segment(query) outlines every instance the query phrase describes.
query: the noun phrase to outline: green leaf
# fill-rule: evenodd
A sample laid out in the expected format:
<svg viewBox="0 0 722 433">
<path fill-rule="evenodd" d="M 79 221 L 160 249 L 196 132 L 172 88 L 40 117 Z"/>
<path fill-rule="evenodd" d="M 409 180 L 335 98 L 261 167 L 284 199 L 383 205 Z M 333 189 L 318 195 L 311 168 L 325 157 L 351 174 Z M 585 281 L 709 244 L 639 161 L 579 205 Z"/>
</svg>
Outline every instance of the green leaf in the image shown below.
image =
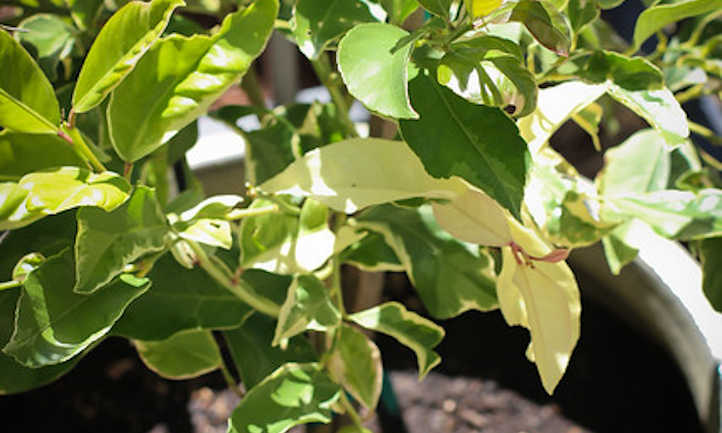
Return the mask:
<svg viewBox="0 0 722 433">
<path fill-rule="evenodd" d="M 714 189 L 705 189 L 696 194 L 689 191 L 665 190 L 634 194 L 606 197 L 601 210 L 602 219 L 612 221 L 623 221 L 630 218 L 636 217 L 650 225 L 657 233 L 667 238 L 685 240 L 720 236 L 722 232 L 722 190 Z"/>
<path fill-rule="evenodd" d="M 0 135 L 0 179 L 17 179 L 32 172 L 60 166 L 85 166 L 84 162 L 79 158 L 71 146 L 59 137 L 55 135 L 43 135 L 19 133 L 4 130 Z"/>
<path fill-rule="evenodd" d="M 0 230 L 20 228 L 48 215 L 53 215 L 75 207 L 86 206 L 96 206 L 106 211 L 110 211 L 121 205 L 129 195 L 130 187 L 125 179 L 111 172 L 96 174 L 91 173 L 86 169 L 75 167 L 60 167 L 62 168 L 44 170 L 23 176 L 18 183 L 0 183 L 0 197 L 4 198 L 0 203 Z"/>
<path fill-rule="evenodd" d="M 211 332 L 202 330 L 189 330 L 177 333 L 165 340 L 155 342 L 135 340 L 134 344 L 142 361 L 147 367 L 161 376 L 168 379 L 180 380 L 194 378 L 217 369 L 221 366 L 222 362 L 220 351 Z"/>
<path fill-rule="evenodd" d="M 71 15 L 76 25 L 79 29 L 84 31 L 89 29 L 93 24 L 97 16 L 99 10 L 103 5 L 103 0 L 64 0 L 70 9 Z"/>
<path fill-rule="evenodd" d="M 130 302 L 147 290 L 150 284 L 150 280 L 126 274 L 91 295 L 81 295 L 73 292 L 74 274 L 74 265 L 71 249 L 66 249 L 62 253 L 50 258 L 41 266 L 30 274 L 24 282 L 24 289 L 18 303 L 15 331 L 3 351 L 24 365 L 30 367 L 39 367 L 56 364 L 69 360 L 106 334 Z"/>
<path fill-rule="evenodd" d="M 279 367 L 288 362 L 310 362 L 317 361 L 318 357 L 310 343 L 305 337 L 299 336 L 289 339 L 285 349 L 271 345 L 276 325 L 275 320 L 259 314 L 254 314 L 243 322 L 242 326 L 236 329 L 224 332 L 225 339 L 244 386 L 247 389 L 251 389 Z"/>
<path fill-rule="evenodd" d="M 387 271 L 403 271 L 404 267 L 399 260 L 394 251 L 386 242 L 381 234 L 372 232 L 359 241 L 345 249 L 339 256 L 342 261 L 353 265 L 368 272 Z M 338 236 L 342 236 L 340 230 Z"/>
<path fill-rule="evenodd" d="M 157 261 L 148 277 L 154 284 L 147 292 L 127 308 L 123 316 L 115 325 L 112 334 L 140 340 L 164 340 L 176 333 L 184 330 L 221 329 L 228 329 L 238 326 L 251 310 L 249 306 L 241 301 L 233 294 L 217 283 L 202 269 L 196 268 L 190 270 L 179 267 L 170 256 L 164 256 Z M 285 285 L 281 288 L 284 292 L 290 281 L 285 279 Z M 260 287 L 261 294 L 268 287 Z"/>
<path fill-rule="evenodd" d="M 452 1 L 450 0 L 418 0 L 422 7 L 428 11 L 442 18 L 447 19 L 449 18 L 449 14 Z"/>
<path fill-rule="evenodd" d="M 182 212 L 178 215 L 173 213 L 168 216 L 174 230 L 181 238 L 227 249 L 231 248 L 232 240 L 231 223 L 224 218 L 231 210 L 243 201 L 243 197 L 232 195 L 218 195 L 207 199 L 193 207 Z"/>
<path fill-rule="evenodd" d="M 324 205 L 312 199 L 306 199 L 302 208 L 299 220 L 299 228 L 295 251 L 295 258 L 296 262 L 300 268 L 308 272 L 312 272 L 322 266 L 331 256 L 334 252 L 335 238 L 334 232 L 330 230 L 328 223 L 329 215 L 329 209 Z"/>
<path fill-rule="evenodd" d="M 139 185 L 126 203 L 111 212 L 90 208 L 81 209 L 78 213 L 78 232 L 75 245 L 76 269 L 77 278 L 74 289 L 76 293 L 87 294 L 95 291 L 123 272 L 123 268 L 146 254 L 161 251 L 166 248 L 166 237 L 169 233 L 169 228 L 156 200 L 153 190 Z"/>
<path fill-rule="evenodd" d="M 78 356 L 64 363 L 38 368 L 28 368 L 18 363 L 11 357 L 0 352 L 0 369 L 3 373 L 0 377 L 0 395 L 20 393 L 51 383 L 72 369 L 82 357 Z M 16 304 L 22 290 L 18 289 L 0 291 L 0 346 L 6 345 L 12 334 L 14 328 Z"/>
<path fill-rule="evenodd" d="M 619 275 L 622 268 L 633 261 L 637 256 L 639 249 L 644 246 L 644 239 L 650 236 L 657 236 L 647 224 L 638 219 L 634 218 L 617 226 L 614 230 L 602 239 L 602 243 L 605 255 L 609 268 L 613 275 Z"/>
<path fill-rule="evenodd" d="M 443 328 L 413 312 L 409 311 L 401 304 L 394 302 L 390 302 L 350 315 L 348 319 L 365 328 L 383 333 L 391 336 L 414 351 L 417 357 L 420 380 L 435 366 L 441 362 L 441 358 L 432 349 L 440 343 L 445 333 Z"/>
<path fill-rule="evenodd" d="M 59 61 L 69 56 L 73 50 L 76 40 L 76 30 L 58 15 L 46 14 L 36 14 L 22 21 L 18 27 L 24 30 L 16 33 L 16 38 L 22 43 L 26 43 L 35 47 L 37 54 L 38 61 L 43 71 L 51 80 L 55 81 L 57 77 L 57 68 Z"/>
<path fill-rule="evenodd" d="M 309 152 L 288 167 L 281 173 L 259 186 L 262 191 L 278 194 L 290 194 L 309 197 L 322 203 L 335 210 L 350 213 L 371 205 L 416 197 L 439 198 L 448 199 L 464 189 L 463 183 L 457 179 L 436 179 L 428 175 L 418 158 L 404 142 L 370 138 L 368 139 L 352 139 L 332 144 Z"/>
<path fill-rule="evenodd" d="M 363 212 L 357 218 L 358 227 L 368 229 L 382 234 L 403 265 L 411 281 L 431 315 L 441 319 L 453 317 L 471 309 L 486 311 L 496 308 L 495 280 L 493 260 L 475 246 L 460 242 L 440 228 L 435 220 L 430 206 L 423 206 L 416 209 L 402 208 L 391 205 L 381 205 Z"/>
<path fill-rule="evenodd" d="M 410 15 L 418 9 L 419 5 L 418 0 L 381 0 L 381 3 L 388 14 L 390 23 L 396 25 L 401 26 Z"/>
<path fill-rule="evenodd" d="M 88 111 L 100 103 L 132 70 L 141 58 L 156 42 L 166 27 L 174 9 L 185 4 L 184 0 L 154 0 L 150 2 L 133 1 L 127 4 L 115 13 L 103 27 L 89 51 L 79 75 L 72 99 L 73 110 L 79 114 Z"/>
<path fill-rule="evenodd" d="M 594 83 L 603 83 L 609 80 L 623 89 L 631 91 L 661 89 L 664 83 L 664 79 L 662 71 L 649 61 L 641 57 L 628 57 L 614 52 L 599 50 L 587 57 L 582 57 L 577 60 L 582 66 L 582 70 L 577 72 L 580 77 Z"/>
<path fill-rule="evenodd" d="M 669 148 L 673 148 L 680 145 L 684 138 L 688 137 L 689 131 L 686 115 L 670 90 L 665 88 L 658 90 L 649 90 L 629 91 L 611 83 L 608 88 L 609 95 L 636 113 L 652 126 L 663 134 Z"/>
<path fill-rule="evenodd" d="M 515 115 L 524 116 L 532 112 L 536 104 L 537 88 L 534 76 L 522 64 L 522 56 L 518 46 L 508 40 L 493 36 L 484 36 L 454 44 L 441 60 L 437 70 L 437 81 L 448 87 L 458 95 L 471 102 L 504 108 L 509 105 L 513 107 Z"/>
<path fill-rule="evenodd" d="M 272 344 L 274 346 L 278 345 L 285 346 L 284 341 L 306 330 L 324 331 L 337 326 L 341 320 L 341 316 L 330 297 L 328 289 L 314 275 L 300 275 L 295 277 L 288 289 L 288 294 L 286 300 L 281 308 Z"/>
<path fill-rule="evenodd" d="M 592 85 L 576 81 L 562 83 L 553 87 L 549 87 L 539 90 L 536 108 L 531 115 L 521 118 L 517 123 L 522 137 L 527 143 L 532 156 L 536 156 L 541 149 L 558 128 L 574 115 L 593 102 L 605 93 L 606 85 Z"/>
<path fill-rule="evenodd" d="M 19 132 L 57 134 L 60 118 L 59 105 L 52 86 L 41 70 L 24 48 L 4 30 L 0 30 L 0 62 L 4 65 L 13 65 L 12 68 L 5 67 L 0 70 L 0 127 Z"/>
<path fill-rule="evenodd" d="M 361 332 L 345 324 L 338 328 L 334 346 L 328 357 L 327 366 L 331 379 L 340 384 L 358 401 L 368 409 L 373 410 L 377 406 L 382 387 L 383 369 L 381 362 L 381 357 L 378 347 Z"/>
<path fill-rule="evenodd" d="M 378 21 L 369 8 L 368 4 L 360 0 L 299 0 L 296 4 L 292 20 L 293 34 L 300 51 L 310 59 L 317 59 L 328 45 L 331 42 L 358 24 Z"/>
<path fill-rule="evenodd" d="M 244 75 L 251 63 L 263 50 L 270 35 L 278 10 L 278 0 L 259 0 L 246 8 L 227 16 L 217 32 L 210 36 L 199 35 L 189 38 L 176 35 L 169 36 L 153 46 L 141 59 L 133 70 L 113 92 L 108 109 L 110 134 L 115 150 L 126 162 L 133 162 L 154 151 L 184 127 L 206 111 L 213 102 Z"/>
<path fill-rule="evenodd" d="M 671 165 L 670 153 L 665 144 L 665 140 L 662 134 L 652 129 L 648 129 L 637 132 L 619 145 L 605 152 L 605 166 L 596 180 L 600 193 L 604 195 L 618 195 L 630 193 L 642 193 L 666 189 L 669 180 Z"/>
<path fill-rule="evenodd" d="M 263 128 L 245 134 L 246 142 L 246 155 L 248 171 L 247 178 L 252 185 L 259 185 L 281 172 L 295 160 L 293 147 L 294 127 L 286 121 L 275 116 L 271 124 Z"/>
<path fill-rule="evenodd" d="M 429 174 L 438 178 L 446 178 L 456 175 L 482 189 L 519 219 L 524 187 L 530 162 L 529 153 L 514 122 L 499 109 L 470 103 L 421 73 L 410 84 L 410 92 L 413 103 L 421 116 L 420 120 L 400 120 L 400 127 L 403 137 L 420 158 Z"/>
<path fill-rule="evenodd" d="M 241 267 L 245 269 L 253 267 L 271 272 L 284 273 L 294 273 L 297 269 L 294 250 L 298 229 L 298 218 L 288 214 L 276 212 L 262 215 L 247 217 L 242 220 L 240 228 Z M 274 202 L 264 199 L 256 199 L 247 209 L 255 209 L 273 206 Z"/>
<path fill-rule="evenodd" d="M 690 0 L 668 4 L 662 4 L 651 7 L 642 12 L 637 19 L 635 26 L 633 39 L 635 48 L 639 48 L 645 40 L 667 25 L 681 20 L 686 18 L 695 16 L 720 9 L 720 5 L 718 0 Z"/>
<path fill-rule="evenodd" d="M 562 56 L 568 56 L 571 44 L 569 39 L 566 35 L 556 28 L 550 16 L 550 11 L 545 8 L 541 2 L 532 0 L 521 0 L 513 9 L 509 20 L 523 23 L 528 30 L 541 45 Z"/>
<path fill-rule="evenodd" d="M 572 31 L 577 34 L 588 24 L 598 18 L 600 13 L 600 9 L 597 3 L 597 0 L 569 0 L 567 7 L 567 15 L 568 15 Z"/>
<path fill-rule="evenodd" d="M 331 407 L 339 400 L 341 391 L 338 385 L 332 382 L 324 372 L 321 366 L 315 363 L 297 364 L 289 362 L 252 388 L 233 412 L 229 421 L 228 433 L 246 433 L 265 432 L 282 433 L 294 426 L 312 422 L 328 423 L 332 420 Z"/>
<path fill-rule="evenodd" d="M 599 4 L 602 9 L 609 9 L 614 8 L 618 6 L 626 0 L 598 0 Z"/>
<path fill-rule="evenodd" d="M 722 312 L 722 238 L 712 238 L 703 240 L 700 244 L 700 259 L 702 263 L 703 276 L 703 289 L 706 296 L 713 308 L 719 312 Z"/>
<path fill-rule="evenodd" d="M 350 93 L 364 104 L 370 110 L 397 119 L 417 119 L 419 116 L 409 102 L 408 81 L 408 64 L 413 46 L 410 44 L 392 53 L 392 50 L 399 40 L 407 36 L 408 32 L 393 25 L 381 23 L 370 23 L 356 26 L 340 41 L 337 55 L 339 70 Z"/>
</svg>

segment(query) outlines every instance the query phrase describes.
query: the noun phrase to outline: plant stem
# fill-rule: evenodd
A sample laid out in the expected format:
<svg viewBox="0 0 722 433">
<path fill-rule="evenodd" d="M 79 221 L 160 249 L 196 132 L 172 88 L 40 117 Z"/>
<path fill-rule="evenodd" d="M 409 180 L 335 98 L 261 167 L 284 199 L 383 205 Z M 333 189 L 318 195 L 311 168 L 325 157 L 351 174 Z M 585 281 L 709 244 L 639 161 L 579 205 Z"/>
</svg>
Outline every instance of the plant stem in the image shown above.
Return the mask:
<svg viewBox="0 0 722 433">
<path fill-rule="evenodd" d="M 0 291 L 17 287 L 19 287 L 22 285 L 22 281 L 12 280 L 10 281 L 0 283 Z"/>
<path fill-rule="evenodd" d="M 267 108 L 263 92 L 260 86 L 255 68 L 251 66 L 246 73 L 241 83 L 242 90 L 244 90 L 250 101 L 254 106 L 265 109 Z"/>
<path fill-rule="evenodd" d="M 232 210 L 226 215 L 225 219 L 230 221 L 239 220 L 243 218 L 262 215 L 270 213 L 276 213 L 282 211 L 276 203 L 272 205 L 266 206 L 258 208 L 236 209 Z"/>
<path fill-rule="evenodd" d="M 228 386 L 239 398 L 244 399 L 244 393 L 238 386 L 238 384 L 232 374 L 231 374 L 223 356 L 220 356 L 221 361 L 219 367 L 224 378 Z M 220 346 L 219 351 L 220 353 Z"/>
<path fill-rule="evenodd" d="M 315 60 L 310 60 L 314 70 L 322 84 L 328 89 L 332 100 L 336 106 L 340 117 L 347 129 L 348 134 L 352 137 L 359 137 L 354 125 L 349 116 L 349 107 L 345 98 L 344 93 L 339 85 L 339 75 L 331 69 L 330 62 L 326 54 L 322 54 Z"/>
<path fill-rule="evenodd" d="M 347 410 L 349 416 L 353 422 L 359 429 L 363 429 L 362 423 L 363 425 L 361 418 L 351 403 L 348 399 L 344 391 L 342 389 L 340 399 L 342 404 Z"/>
<path fill-rule="evenodd" d="M 280 309 L 280 307 L 268 299 L 254 295 L 251 288 L 247 286 L 243 280 L 235 280 L 233 276 L 230 272 L 224 270 L 219 264 L 214 262 L 196 242 L 190 240 L 186 240 L 196 256 L 199 264 L 208 274 L 213 279 L 234 294 L 240 299 L 258 311 L 273 317 L 278 317 Z"/>
<path fill-rule="evenodd" d="M 683 92 L 678 93 L 675 97 L 680 104 L 682 104 L 690 100 L 701 96 L 704 90 L 704 84 L 698 84 L 691 87 Z"/>
<path fill-rule="evenodd" d="M 722 137 L 716 135 L 714 131 L 700 124 L 690 121 L 688 121 L 689 128 L 691 132 L 695 133 L 703 137 L 707 140 L 712 144 L 717 145 L 722 145 Z"/>
<path fill-rule="evenodd" d="M 68 127 L 64 125 L 60 127 L 72 140 L 73 146 L 78 154 L 85 160 L 88 161 L 96 172 L 103 172 L 107 170 L 100 161 L 90 149 L 84 140 L 78 129 L 73 127 Z"/>
</svg>

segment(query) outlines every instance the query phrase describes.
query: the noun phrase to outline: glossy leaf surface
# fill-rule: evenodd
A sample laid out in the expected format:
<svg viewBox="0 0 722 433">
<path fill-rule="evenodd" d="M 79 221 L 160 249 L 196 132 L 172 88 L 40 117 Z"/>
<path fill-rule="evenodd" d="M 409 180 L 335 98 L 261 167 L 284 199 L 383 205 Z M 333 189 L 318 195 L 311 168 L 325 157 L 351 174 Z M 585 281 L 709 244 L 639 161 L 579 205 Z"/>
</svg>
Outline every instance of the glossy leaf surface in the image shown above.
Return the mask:
<svg viewBox="0 0 722 433">
<path fill-rule="evenodd" d="M 463 189 L 463 184 L 457 179 L 436 179 L 428 175 L 418 158 L 404 142 L 375 139 L 352 139 L 332 144 L 309 152 L 282 172 L 259 187 L 263 191 L 279 194 L 290 194 L 310 197 L 338 211 L 351 213 L 371 205 L 415 197 L 440 198 L 450 198 Z"/>
<path fill-rule="evenodd" d="M 372 308 L 350 315 L 349 319 L 364 328 L 384 333 L 391 336 L 414 351 L 417 357 L 420 379 L 424 377 L 432 368 L 441 362 L 441 358 L 432 349 L 441 342 L 445 333 L 443 328 L 413 312 L 409 311 L 401 304 L 394 302 L 388 302 Z"/>
<path fill-rule="evenodd" d="M 293 426 L 313 422 L 327 423 L 331 421 L 331 406 L 339 399 L 341 390 L 337 384 L 333 383 L 323 371 L 320 365 L 313 363 L 301 364 L 287 363 L 251 389 L 232 414 L 229 423 L 228 433 L 284 432 Z"/>
<path fill-rule="evenodd" d="M 4 65 L 13 65 L 12 68 L 5 67 L 0 70 L 0 127 L 19 132 L 57 134 L 60 119 L 59 105 L 52 86 L 41 70 L 32 58 L 18 42 L 4 30 L 0 30 L 0 62 Z"/>
<path fill-rule="evenodd" d="M 354 27 L 340 42 L 338 52 L 338 63 L 340 72 L 350 93 L 359 100 L 370 110 L 395 119 L 415 119 L 419 117 L 410 103 L 407 85 L 408 77 L 408 63 L 413 46 L 410 44 L 391 53 L 398 41 L 408 35 L 406 31 L 393 25 L 381 23 L 369 23 Z"/>
<path fill-rule="evenodd" d="M 154 151 L 181 129 L 206 111 L 211 104 L 244 74 L 252 62 L 264 49 L 278 11 L 278 0 L 259 0 L 243 10 L 227 16 L 218 31 L 211 36 L 197 35 L 190 38 L 171 36 L 154 45 L 142 58 L 133 70 L 113 93 L 108 108 L 110 134 L 115 150 L 126 162 L 133 162 Z M 131 106 L 137 109 L 128 110 Z"/>
<path fill-rule="evenodd" d="M 14 180 L 32 172 L 60 166 L 75 166 L 84 167 L 84 163 L 76 154 L 68 143 L 55 135 L 45 134 L 41 135 L 37 134 L 18 133 L 4 130 L 0 135 L 0 179 Z"/>
<path fill-rule="evenodd" d="M 116 276 L 123 272 L 123 268 L 146 254 L 163 250 L 166 246 L 166 237 L 169 232 L 169 228 L 156 200 L 153 190 L 139 185 L 126 203 L 111 212 L 106 212 L 100 209 L 88 208 L 81 209 L 78 213 L 78 232 L 75 245 L 76 269 L 76 281 L 74 290 L 78 293 L 91 293 L 103 286 Z"/>
<path fill-rule="evenodd" d="M 440 319 L 453 317 L 465 311 L 472 309 L 487 311 L 496 307 L 495 280 L 493 261 L 476 247 L 459 241 L 441 229 L 434 219 L 431 208 L 427 206 L 415 209 L 402 208 L 391 205 L 383 205 L 369 209 L 357 217 L 359 227 L 367 228 L 382 234 L 401 262 L 419 295 L 432 316 Z"/>
<path fill-rule="evenodd" d="M 18 304 L 15 331 L 3 351 L 28 367 L 39 367 L 61 363 L 70 359 L 107 333 L 129 303 L 146 291 L 150 284 L 149 280 L 126 274 L 91 295 L 81 295 L 73 292 L 74 266 L 71 250 L 67 250 L 49 259 L 40 267 L 29 275 L 24 284 L 24 289 Z"/>
<path fill-rule="evenodd" d="M 649 8 L 642 12 L 637 19 L 635 26 L 633 39 L 635 47 L 640 47 L 645 40 L 651 36 L 657 31 L 669 24 L 686 18 L 717 10 L 721 7 L 719 0 L 690 0 L 678 2 L 671 4 L 660 4 Z"/>
<path fill-rule="evenodd" d="M 0 230 L 23 227 L 47 215 L 53 215 L 75 207 L 88 206 L 98 207 L 106 211 L 110 211 L 121 205 L 128 198 L 130 187 L 125 179 L 111 172 L 94 174 L 83 168 L 71 167 L 63 167 L 31 173 L 22 177 L 18 183 L 0 183 L 0 197 L 4 198 L 0 203 Z"/>
<path fill-rule="evenodd" d="M 340 384 L 358 401 L 367 408 L 372 409 L 376 407 L 381 393 L 383 374 L 380 351 L 376 345 L 361 332 L 350 326 L 344 324 L 338 328 L 334 348 L 329 354 L 328 365 L 329 374 L 333 380 Z"/>
<path fill-rule="evenodd" d="M 135 340 L 134 344 L 143 363 L 150 369 L 164 378 L 177 380 L 193 378 L 212 371 L 220 367 L 222 361 L 220 352 L 212 335 L 209 331 L 199 330 L 190 330 L 175 334 L 166 340 L 152 342 Z"/>
<path fill-rule="evenodd" d="M 430 174 L 438 178 L 446 178 L 456 175 L 482 189 L 519 219 L 524 186 L 529 166 L 529 153 L 515 123 L 499 109 L 472 104 L 420 73 L 410 84 L 410 92 L 413 103 L 421 116 L 419 120 L 400 120 L 400 128 L 404 138 L 419 157 Z"/>
</svg>

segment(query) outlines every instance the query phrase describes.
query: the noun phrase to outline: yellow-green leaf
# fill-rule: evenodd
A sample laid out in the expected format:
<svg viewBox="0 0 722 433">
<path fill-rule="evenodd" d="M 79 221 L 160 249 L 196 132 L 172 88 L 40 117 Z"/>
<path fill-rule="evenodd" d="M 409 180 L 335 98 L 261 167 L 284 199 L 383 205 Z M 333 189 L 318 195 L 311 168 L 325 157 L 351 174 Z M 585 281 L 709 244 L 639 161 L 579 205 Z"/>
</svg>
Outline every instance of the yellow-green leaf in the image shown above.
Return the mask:
<svg viewBox="0 0 722 433">
<path fill-rule="evenodd" d="M 134 344 L 143 363 L 150 369 L 165 378 L 179 380 L 193 378 L 212 371 L 220 367 L 222 362 L 220 351 L 210 331 L 204 330 L 187 330 L 175 334 L 166 340 L 156 341 L 147 341 L 135 340 Z"/>
</svg>

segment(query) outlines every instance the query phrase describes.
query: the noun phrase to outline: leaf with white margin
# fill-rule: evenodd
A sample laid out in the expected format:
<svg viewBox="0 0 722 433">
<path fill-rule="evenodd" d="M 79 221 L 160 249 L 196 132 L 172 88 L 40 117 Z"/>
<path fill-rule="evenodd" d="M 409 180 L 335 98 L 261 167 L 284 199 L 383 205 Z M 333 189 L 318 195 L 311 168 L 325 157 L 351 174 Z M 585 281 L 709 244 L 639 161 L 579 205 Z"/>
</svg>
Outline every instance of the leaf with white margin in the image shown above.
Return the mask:
<svg viewBox="0 0 722 433">
<path fill-rule="evenodd" d="M 545 390 L 551 395 L 567 367 L 572 352 L 579 337 L 581 307 L 578 288 L 573 274 L 564 261 L 554 263 L 534 261 L 530 264 L 518 264 L 510 247 L 504 247 L 503 252 L 503 267 L 497 283 L 498 298 L 503 315 L 510 325 L 520 325 L 529 329 L 531 334 L 531 342 L 527 353 L 530 359 L 535 362 Z"/>
<path fill-rule="evenodd" d="M 280 345 L 285 346 L 284 341 L 306 330 L 324 331 L 338 325 L 342 317 L 330 298 L 328 289 L 324 286 L 322 282 L 312 275 L 298 275 L 289 286 L 287 297 L 279 313 L 278 322 L 272 344 L 274 346 Z"/>
<path fill-rule="evenodd" d="M 178 214 L 167 214 L 173 228 L 181 238 L 227 249 L 231 249 L 232 243 L 231 223 L 224 218 L 231 210 L 243 201 L 242 197 L 234 195 L 221 195 L 210 197 L 193 207 Z"/>
<path fill-rule="evenodd" d="M 368 139 L 351 139 L 331 144 L 307 153 L 288 167 L 284 171 L 262 184 L 259 189 L 268 193 L 287 194 L 310 197 L 338 211 L 353 213 L 360 209 L 377 204 L 417 197 L 451 199 L 459 192 L 464 191 L 464 186 L 460 179 L 435 179 L 426 172 L 420 160 L 404 142 L 370 138 Z"/>
<path fill-rule="evenodd" d="M 99 207 L 106 211 L 111 211 L 124 203 L 129 196 L 130 186 L 124 178 L 112 172 L 95 174 L 86 169 L 75 167 L 63 167 L 31 173 L 22 177 L 18 183 L 0 183 L 0 230 L 15 229 L 25 226 L 48 215 L 53 215 L 75 207 L 88 206 Z"/>
<path fill-rule="evenodd" d="M 413 312 L 407 310 L 402 304 L 395 302 L 389 302 L 351 315 L 347 318 L 360 326 L 389 335 L 414 351 L 417 357 L 420 380 L 433 368 L 441 362 L 440 356 L 432 349 L 440 343 L 445 334 L 444 329 L 433 322 Z"/>
<path fill-rule="evenodd" d="M 608 87 L 604 84 L 592 85 L 577 81 L 572 81 L 539 90 L 536 108 L 533 113 L 520 119 L 517 123 L 521 135 L 527 143 L 532 156 L 536 159 L 536 155 L 557 129 L 573 115 L 587 106 L 603 95 Z"/>
<path fill-rule="evenodd" d="M 298 229 L 298 221 L 297 217 L 283 213 L 269 213 L 244 218 L 241 223 L 239 235 L 241 252 L 240 265 L 244 268 L 252 267 L 270 272 L 285 274 L 292 274 L 298 270 L 295 260 L 295 246 Z M 257 199 L 246 209 L 253 209 L 271 206 L 274 202 L 264 199 Z"/>
<path fill-rule="evenodd" d="M 336 237 L 334 233 L 329 229 L 328 222 L 329 212 L 327 207 L 319 202 L 310 198 L 305 201 L 300 213 L 299 222 L 299 229 L 295 249 L 295 258 L 296 262 L 301 269 L 310 272 L 322 266 L 331 256 L 334 252 L 334 248 Z"/>
<path fill-rule="evenodd" d="M 678 147 L 689 134 L 689 129 L 686 115 L 672 92 L 668 89 L 629 91 L 609 82 L 608 87 L 608 94 L 633 111 L 645 120 L 665 137 L 666 143 L 669 149 Z"/>
</svg>

